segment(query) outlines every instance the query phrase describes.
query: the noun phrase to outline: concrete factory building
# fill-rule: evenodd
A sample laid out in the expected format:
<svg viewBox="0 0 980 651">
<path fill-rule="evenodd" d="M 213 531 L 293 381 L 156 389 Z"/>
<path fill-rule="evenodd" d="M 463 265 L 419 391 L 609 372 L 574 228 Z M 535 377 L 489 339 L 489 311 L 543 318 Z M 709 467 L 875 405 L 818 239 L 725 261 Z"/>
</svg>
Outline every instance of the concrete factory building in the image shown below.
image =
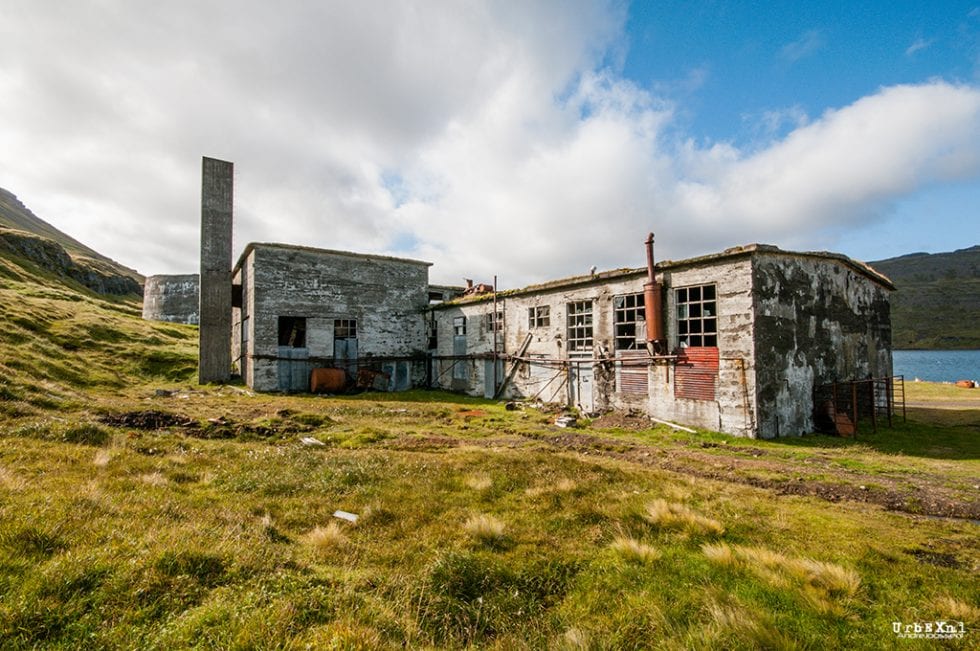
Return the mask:
<svg viewBox="0 0 980 651">
<path fill-rule="evenodd" d="M 233 271 L 234 303 L 232 322 L 232 362 L 248 386 L 261 391 L 309 391 L 313 368 L 342 368 L 353 381 L 362 367 L 383 373 L 390 379 L 381 386 L 393 391 L 424 385 L 426 336 L 423 313 L 429 302 L 428 262 L 278 244 L 248 244 Z"/>
<path fill-rule="evenodd" d="M 832 253 L 794 253 L 763 245 L 751 245 L 697 258 L 656 264 L 653 284 L 646 269 L 625 269 L 559 280 L 521 289 L 458 299 L 430 308 L 430 328 L 437 333 L 432 372 L 435 386 L 488 397 L 529 398 L 574 405 L 588 413 L 614 409 L 637 409 L 659 419 L 749 437 L 796 435 L 814 431 L 814 388 L 827 382 L 891 376 L 890 281 L 864 264 Z M 643 288 L 654 286 L 658 327 L 650 327 Z"/>
<path fill-rule="evenodd" d="M 654 264 L 652 235 L 647 241 L 648 267 L 588 274 L 504 292 L 484 284 L 462 288 L 429 285 L 428 262 L 280 244 L 249 244 L 231 269 L 231 164 L 205 158 L 202 205 L 201 334 L 200 382 L 227 381 L 234 370 L 253 389 L 263 391 L 308 391 L 320 373 L 330 372 L 343 383 L 383 390 L 432 387 L 497 398 L 526 398 L 575 406 L 588 414 L 611 409 L 635 409 L 658 419 L 750 437 L 797 435 L 813 431 L 822 405 L 816 405 L 815 389 L 822 384 L 891 376 L 890 281 L 864 264 L 834 253 L 794 253 L 763 245 L 750 245 L 692 259 Z"/>
</svg>

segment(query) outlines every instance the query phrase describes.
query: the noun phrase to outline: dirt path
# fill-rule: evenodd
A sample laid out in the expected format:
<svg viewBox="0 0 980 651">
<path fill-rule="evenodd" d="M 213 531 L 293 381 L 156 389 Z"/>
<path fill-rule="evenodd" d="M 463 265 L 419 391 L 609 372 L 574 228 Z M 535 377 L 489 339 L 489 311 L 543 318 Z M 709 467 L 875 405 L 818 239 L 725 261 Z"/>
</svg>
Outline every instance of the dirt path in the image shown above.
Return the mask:
<svg viewBox="0 0 980 651">
<path fill-rule="evenodd" d="M 754 450 L 751 457 L 710 454 L 686 446 L 656 447 L 632 443 L 621 440 L 569 432 L 555 435 L 529 438 L 555 448 L 585 454 L 619 459 L 697 477 L 748 485 L 771 490 L 781 495 L 802 495 L 818 497 L 833 502 L 847 500 L 877 504 L 890 510 L 920 515 L 980 520 L 980 501 L 964 498 L 962 492 L 943 484 L 943 478 L 925 473 L 905 474 L 899 479 L 880 474 L 869 474 L 837 467 L 832 459 L 818 456 L 802 461 L 775 458 L 761 450 Z M 821 480 L 805 477 L 816 470 L 822 475 L 831 475 L 833 480 Z M 704 442 L 705 446 L 712 447 L 718 444 Z"/>
</svg>

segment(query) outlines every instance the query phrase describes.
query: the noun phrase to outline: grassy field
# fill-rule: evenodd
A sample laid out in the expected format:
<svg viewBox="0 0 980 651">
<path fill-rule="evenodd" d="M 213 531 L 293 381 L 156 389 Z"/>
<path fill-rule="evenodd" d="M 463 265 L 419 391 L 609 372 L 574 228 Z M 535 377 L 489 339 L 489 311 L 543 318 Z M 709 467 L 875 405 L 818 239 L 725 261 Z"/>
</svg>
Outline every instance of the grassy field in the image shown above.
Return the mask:
<svg viewBox="0 0 980 651">
<path fill-rule="evenodd" d="M 965 409 L 957 422 L 929 422 L 929 411 L 910 411 L 910 421 L 854 440 L 815 436 L 778 441 L 747 441 L 709 432 L 690 434 L 654 427 L 639 417 L 607 416 L 570 431 L 553 426 L 554 412 L 423 391 L 338 397 L 255 395 L 241 387 L 193 386 L 196 329 L 141 322 L 135 303 L 106 301 L 54 281 L 29 279 L 22 264 L 0 263 L 0 648 L 499 648 L 606 649 L 935 647 L 936 640 L 897 640 L 892 622 L 963 621 L 968 634 L 943 645 L 975 649 L 980 622 L 977 539 L 980 410 Z M 339 510 L 358 515 L 356 523 L 333 516 Z"/>
</svg>

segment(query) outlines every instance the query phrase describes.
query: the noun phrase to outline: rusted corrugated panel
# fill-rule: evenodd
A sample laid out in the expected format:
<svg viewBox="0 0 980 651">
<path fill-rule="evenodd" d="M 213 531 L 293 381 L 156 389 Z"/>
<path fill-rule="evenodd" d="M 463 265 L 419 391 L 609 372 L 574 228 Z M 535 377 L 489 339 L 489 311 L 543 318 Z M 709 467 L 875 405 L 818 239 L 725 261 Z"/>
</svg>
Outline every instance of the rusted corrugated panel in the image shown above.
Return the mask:
<svg viewBox="0 0 980 651">
<path fill-rule="evenodd" d="M 680 351 L 675 373 L 675 397 L 702 400 L 715 400 L 715 395 L 719 364 L 718 347 L 690 347 Z"/>
<path fill-rule="evenodd" d="M 626 362 L 620 365 L 619 372 L 619 384 L 618 391 L 627 394 L 639 394 L 646 395 L 648 391 L 648 366 L 644 363 L 637 362 L 647 357 L 647 352 L 642 350 L 622 350 L 617 352 L 618 357 Z"/>
</svg>

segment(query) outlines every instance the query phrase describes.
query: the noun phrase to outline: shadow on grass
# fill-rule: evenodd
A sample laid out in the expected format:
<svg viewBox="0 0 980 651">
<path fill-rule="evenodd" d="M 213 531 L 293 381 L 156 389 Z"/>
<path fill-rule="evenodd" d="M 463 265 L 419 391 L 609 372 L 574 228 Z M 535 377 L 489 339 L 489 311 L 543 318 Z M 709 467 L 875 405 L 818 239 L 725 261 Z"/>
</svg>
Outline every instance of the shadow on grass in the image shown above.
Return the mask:
<svg viewBox="0 0 980 651">
<path fill-rule="evenodd" d="M 429 389 L 414 389 L 409 391 L 393 392 L 384 392 L 370 391 L 356 394 L 337 396 L 344 399 L 355 400 L 366 400 L 380 402 L 444 403 L 472 405 L 503 405 L 501 401 L 453 393 L 441 390 Z"/>
<path fill-rule="evenodd" d="M 980 411 L 967 412 L 971 416 L 963 416 L 962 422 L 951 421 L 947 410 L 925 409 L 908 409 L 908 418 L 904 423 L 900 417 L 893 420 L 893 428 L 879 424 L 877 432 L 873 432 L 870 421 L 861 421 L 856 437 L 848 438 L 817 433 L 799 437 L 788 437 L 769 440 L 769 443 L 800 448 L 838 448 L 861 447 L 870 448 L 878 452 L 939 459 L 962 460 L 980 459 Z"/>
</svg>

